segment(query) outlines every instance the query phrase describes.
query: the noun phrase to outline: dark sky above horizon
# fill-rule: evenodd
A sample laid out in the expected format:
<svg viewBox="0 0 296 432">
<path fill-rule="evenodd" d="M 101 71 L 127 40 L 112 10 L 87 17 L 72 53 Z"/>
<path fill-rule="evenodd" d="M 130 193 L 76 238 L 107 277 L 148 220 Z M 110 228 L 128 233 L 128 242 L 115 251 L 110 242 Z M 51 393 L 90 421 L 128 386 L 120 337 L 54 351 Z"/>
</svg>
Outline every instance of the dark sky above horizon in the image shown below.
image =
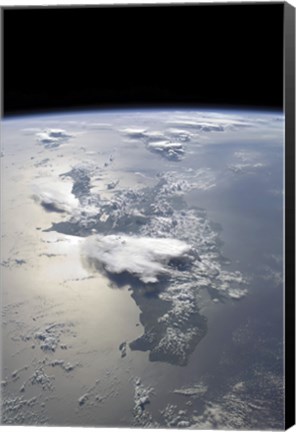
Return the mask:
<svg viewBox="0 0 296 432">
<path fill-rule="evenodd" d="M 76 108 L 154 106 L 203 106 L 251 108 L 283 109 L 283 4 L 263 4 L 225 5 L 203 5 L 118 7 L 3 8 L 3 82 L 4 96 L 2 100 L 4 114 L 10 114 L 60 110 Z"/>
</svg>

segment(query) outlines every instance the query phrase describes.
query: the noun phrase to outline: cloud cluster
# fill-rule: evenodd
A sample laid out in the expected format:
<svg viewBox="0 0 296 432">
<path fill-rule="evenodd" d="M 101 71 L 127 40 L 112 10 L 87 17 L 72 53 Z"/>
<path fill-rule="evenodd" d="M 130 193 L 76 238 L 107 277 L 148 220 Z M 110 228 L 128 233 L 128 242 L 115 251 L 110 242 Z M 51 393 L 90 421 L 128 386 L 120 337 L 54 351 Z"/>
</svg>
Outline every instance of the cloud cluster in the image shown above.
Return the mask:
<svg viewBox="0 0 296 432">
<path fill-rule="evenodd" d="M 162 154 L 164 156 L 169 159 L 176 160 L 180 160 L 182 157 L 184 153 L 184 149 L 182 143 L 178 142 L 173 142 L 167 141 L 163 140 L 165 141 L 156 141 L 150 142 L 147 144 L 147 148 L 151 151 L 157 152 Z"/>
<path fill-rule="evenodd" d="M 153 128 L 147 127 L 147 117 L 144 122 L 139 122 L 137 126 L 126 127 L 117 130 L 130 139 L 142 141 L 148 150 L 157 153 L 167 159 L 177 161 L 182 160 L 185 155 L 186 148 L 185 143 L 192 141 L 196 141 L 212 133 L 217 133 L 223 134 L 241 130 L 240 129 L 262 127 L 260 119 L 252 116 L 239 116 L 234 114 L 208 113 L 201 112 L 191 113 L 186 114 L 174 113 L 160 113 L 158 118 L 153 123 Z"/>
<path fill-rule="evenodd" d="M 234 157 L 240 161 L 239 163 L 236 162 L 228 166 L 228 169 L 237 174 L 243 174 L 252 172 L 257 169 L 259 168 L 263 168 L 266 166 L 261 162 L 260 161 L 260 156 L 261 155 L 256 152 L 238 151 L 234 153 Z"/>
<path fill-rule="evenodd" d="M 36 133 L 37 140 L 41 143 L 47 148 L 53 148 L 58 147 L 64 142 L 70 138 L 72 137 L 72 135 L 62 129 L 46 129 L 41 132 Z"/>
<path fill-rule="evenodd" d="M 138 128 L 126 128 L 119 131 L 131 139 L 138 139 L 145 143 L 147 149 L 152 152 L 155 152 L 166 158 L 170 160 L 181 160 L 185 152 L 183 142 L 190 140 L 190 135 L 184 131 L 176 129 L 172 129 L 167 136 L 162 131 L 158 130 L 149 130 Z"/>
<path fill-rule="evenodd" d="M 176 128 L 172 128 L 167 131 L 170 136 L 179 141 L 186 142 L 191 140 L 194 135 L 190 132 L 186 130 Z"/>
<path fill-rule="evenodd" d="M 127 272 L 134 276 L 138 277 L 143 283 L 154 283 L 158 281 L 158 276 L 164 274 L 170 274 L 168 266 L 171 260 L 186 256 L 190 252 L 191 248 L 187 243 L 179 240 L 168 238 L 135 237 L 123 235 L 111 235 L 105 236 L 98 235 L 90 237 L 86 240 L 83 248 L 82 254 L 89 262 L 94 263 L 106 271 L 113 274 L 119 274 Z"/>
</svg>

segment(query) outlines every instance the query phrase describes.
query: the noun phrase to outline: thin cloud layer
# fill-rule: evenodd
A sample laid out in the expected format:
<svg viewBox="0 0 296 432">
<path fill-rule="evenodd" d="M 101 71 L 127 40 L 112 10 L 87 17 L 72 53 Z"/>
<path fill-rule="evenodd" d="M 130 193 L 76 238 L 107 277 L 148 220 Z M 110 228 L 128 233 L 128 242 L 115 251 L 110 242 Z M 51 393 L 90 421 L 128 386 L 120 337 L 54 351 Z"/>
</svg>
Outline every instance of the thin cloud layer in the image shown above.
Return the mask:
<svg viewBox="0 0 296 432">
<path fill-rule="evenodd" d="M 154 283 L 158 281 L 158 276 L 171 273 L 168 267 L 170 260 L 187 256 L 191 249 L 191 246 L 184 242 L 179 240 L 168 238 L 135 237 L 123 235 L 109 235 L 107 236 L 95 235 L 86 240 L 83 249 L 83 256 L 87 258 L 90 262 L 94 263 L 106 271 L 113 274 L 119 274 L 127 272 L 134 276 L 138 277 L 143 283 Z"/>
<path fill-rule="evenodd" d="M 181 128 L 186 130 L 191 129 L 200 132 L 222 132 L 230 130 L 238 130 L 242 128 L 253 127 L 255 126 L 257 122 L 255 119 L 241 118 L 234 115 L 223 115 L 215 114 L 207 113 L 209 114 L 185 115 L 178 115 L 171 119 L 167 120 L 167 123 L 174 127 Z"/>
</svg>

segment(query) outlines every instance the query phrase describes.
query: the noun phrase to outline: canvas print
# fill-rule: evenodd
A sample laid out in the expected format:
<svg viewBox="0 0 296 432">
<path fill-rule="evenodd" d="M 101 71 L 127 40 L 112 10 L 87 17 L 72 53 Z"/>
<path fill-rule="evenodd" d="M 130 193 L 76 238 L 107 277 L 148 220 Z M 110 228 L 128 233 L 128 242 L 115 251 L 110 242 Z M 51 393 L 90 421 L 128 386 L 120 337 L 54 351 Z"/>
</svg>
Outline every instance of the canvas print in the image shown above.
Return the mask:
<svg viewBox="0 0 296 432">
<path fill-rule="evenodd" d="M 26 425 L 219 429 L 284 429 L 284 193 L 285 118 L 282 96 L 282 8 L 258 9 L 257 32 L 254 37 L 232 32 L 250 25 L 241 18 L 241 9 L 223 15 L 235 27 L 224 31 L 223 47 L 219 45 L 218 33 L 213 26 L 215 53 L 206 38 L 194 42 L 182 35 L 183 48 L 175 58 L 167 59 L 178 47 L 155 47 L 164 41 L 157 19 L 164 13 L 175 19 L 184 13 L 192 16 L 190 35 L 197 31 L 193 24 L 211 16 L 218 21 L 219 13 L 197 4 L 193 9 L 130 8 L 90 9 L 84 22 L 83 15 L 87 9 L 4 10 L 4 67 L 8 69 L 4 82 L 4 116 L 1 122 L 1 171 L 2 175 L 1 242 L 2 313 L 1 420 L 2 425 Z M 138 54 L 131 48 L 128 30 L 111 60 L 107 63 L 111 41 L 92 39 L 90 48 L 81 34 L 74 36 L 74 22 L 80 13 L 83 32 L 92 25 L 99 33 L 100 17 L 127 17 L 133 30 L 141 28 L 143 14 L 155 17 L 156 34 L 151 41 L 157 57 L 147 51 L 149 36 L 140 41 Z M 270 15 L 273 38 L 270 47 L 258 23 L 265 13 Z M 89 61 L 74 68 L 75 63 L 87 58 L 98 43 L 96 55 L 99 66 L 92 72 Z M 34 29 L 14 42 L 11 35 L 20 22 Z M 264 81 L 261 66 L 270 60 L 274 67 Z M 15 50 L 26 59 L 23 72 L 18 70 Z M 39 53 L 32 42 L 39 35 L 45 46 Z M 70 39 L 59 24 L 68 16 Z M 245 52 L 241 55 L 232 50 L 233 37 Z M 69 51 L 71 37 L 75 38 L 75 52 L 86 49 L 86 54 Z M 226 67 L 221 61 L 225 55 Z"/>
</svg>

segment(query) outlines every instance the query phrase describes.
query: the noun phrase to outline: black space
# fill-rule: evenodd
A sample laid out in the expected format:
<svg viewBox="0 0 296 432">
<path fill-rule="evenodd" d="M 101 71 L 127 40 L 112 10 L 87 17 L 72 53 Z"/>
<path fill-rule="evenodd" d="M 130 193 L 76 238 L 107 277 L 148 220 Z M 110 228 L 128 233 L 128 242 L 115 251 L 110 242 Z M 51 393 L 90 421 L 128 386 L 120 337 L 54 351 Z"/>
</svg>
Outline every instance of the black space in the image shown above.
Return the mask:
<svg viewBox="0 0 296 432">
<path fill-rule="evenodd" d="M 283 3 L 264 3 L 260 4 L 226 5 L 190 5 L 122 7 L 4 8 L 3 13 L 3 111 L 4 115 L 64 109 L 106 107 L 163 105 L 243 107 L 283 109 Z"/>
</svg>

